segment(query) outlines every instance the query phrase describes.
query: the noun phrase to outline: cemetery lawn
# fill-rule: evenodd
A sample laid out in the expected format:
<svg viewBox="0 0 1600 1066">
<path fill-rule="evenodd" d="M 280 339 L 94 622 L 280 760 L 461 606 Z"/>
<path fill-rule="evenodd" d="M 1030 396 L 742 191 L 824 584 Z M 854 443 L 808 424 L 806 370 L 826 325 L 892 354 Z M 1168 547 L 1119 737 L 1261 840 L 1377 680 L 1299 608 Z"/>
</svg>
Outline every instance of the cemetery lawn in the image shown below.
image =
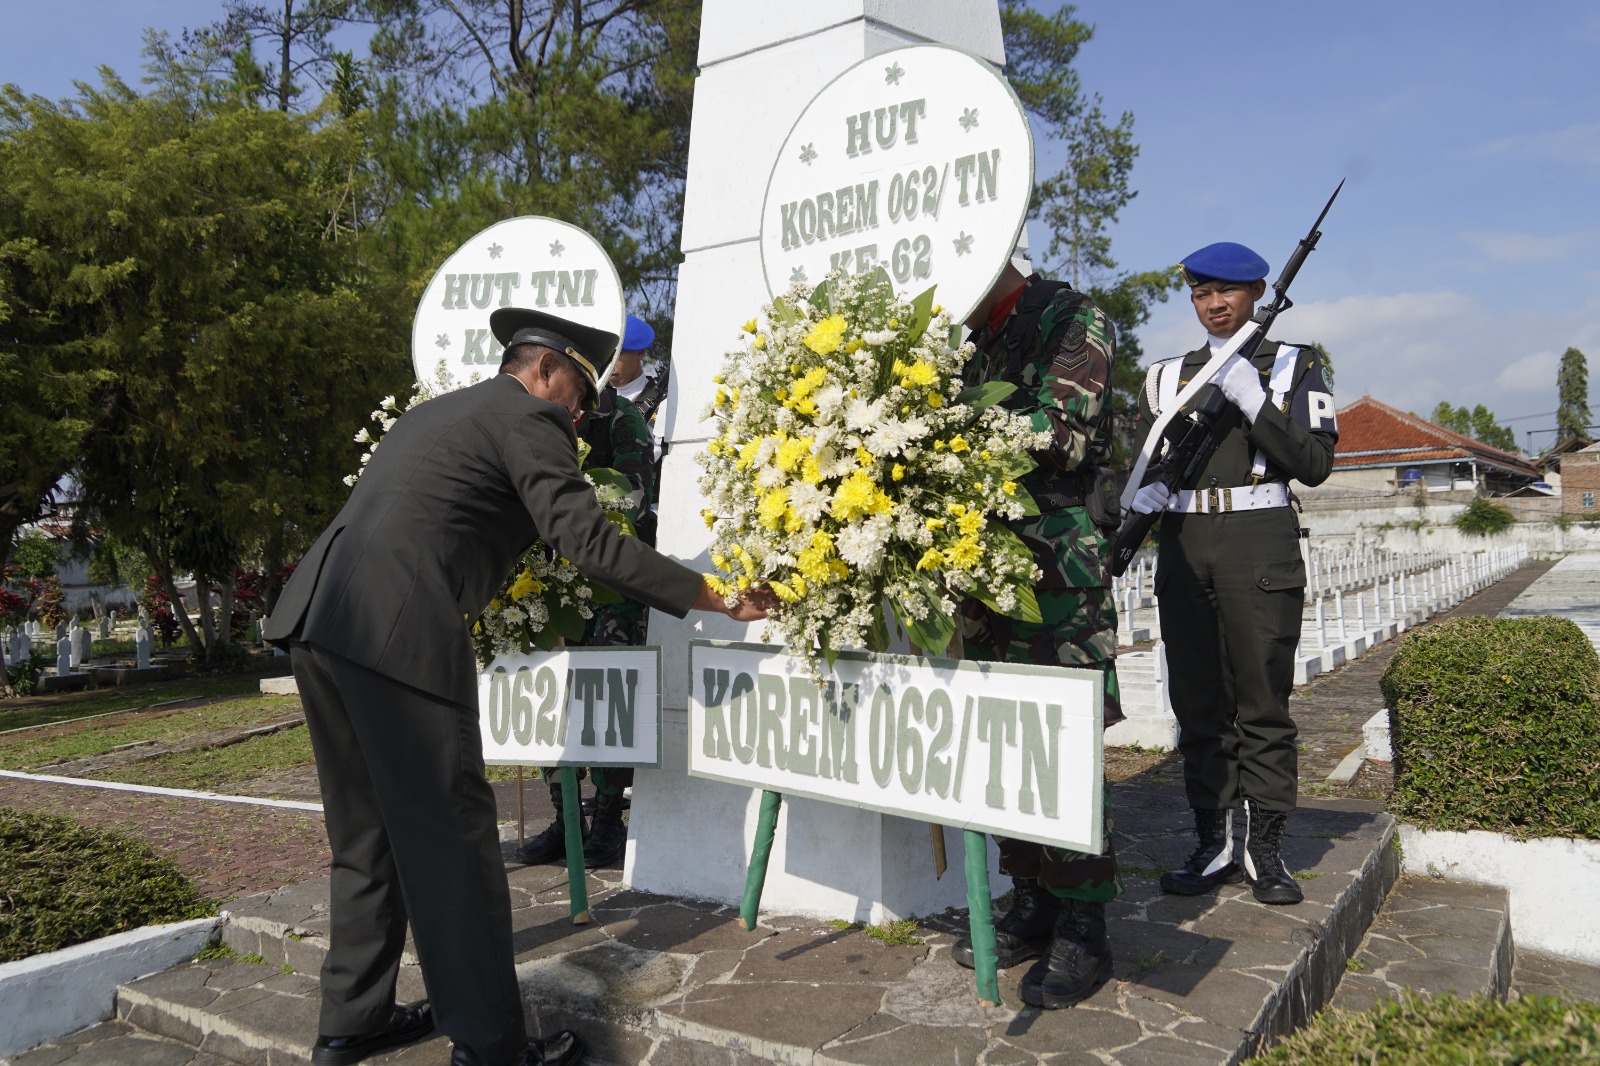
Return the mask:
<svg viewBox="0 0 1600 1066">
<path fill-rule="evenodd" d="M 161 682 L 142 686 L 115 687 L 60 694 L 27 697 L 0 701 L 0 732 L 120 711 L 135 710 L 184 699 L 241 696 L 259 692 L 260 676 L 252 675 L 247 677 L 219 677 Z"/>
</svg>

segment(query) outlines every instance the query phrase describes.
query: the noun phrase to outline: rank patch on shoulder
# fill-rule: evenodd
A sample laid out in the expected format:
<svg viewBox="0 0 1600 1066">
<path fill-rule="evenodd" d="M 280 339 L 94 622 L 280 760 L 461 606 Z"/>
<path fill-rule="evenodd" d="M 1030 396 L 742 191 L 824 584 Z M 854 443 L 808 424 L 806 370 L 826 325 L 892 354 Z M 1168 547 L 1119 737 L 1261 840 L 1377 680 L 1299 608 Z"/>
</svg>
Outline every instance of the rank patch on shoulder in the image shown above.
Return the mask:
<svg viewBox="0 0 1600 1066">
<path fill-rule="evenodd" d="M 1065 329 L 1055 357 L 1056 364 L 1065 370 L 1070 371 L 1081 367 L 1088 361 L 1089 353 L 1085 347 L 1087 332 L 1083 322 L 1073 321 Z"/>
<path fill-rule="evenodd" d="M 1321 369 L 1321 374 L 1323 383 L 1326 390 L 1331 394 L 1333 390 L 1332 372 L 1330 367 L 1324 363 Z"/>
</svg>

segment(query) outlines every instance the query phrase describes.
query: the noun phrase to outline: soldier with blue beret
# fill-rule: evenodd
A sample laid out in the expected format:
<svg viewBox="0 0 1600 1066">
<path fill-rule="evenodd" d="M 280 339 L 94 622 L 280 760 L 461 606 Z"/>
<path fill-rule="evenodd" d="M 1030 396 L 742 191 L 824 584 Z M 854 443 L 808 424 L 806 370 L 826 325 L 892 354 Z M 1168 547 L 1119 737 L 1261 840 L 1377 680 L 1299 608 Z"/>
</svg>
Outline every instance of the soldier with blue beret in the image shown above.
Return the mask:
<svg viewBox="0 0 1600 1066">
<path fill-rule="evenodd" d="M 1313 487 L 1328 478 L 1338 435 L 1330 379 L 1324 357 L 1315 347 L 1264 341 L 1250 359 L 1234 352 L 1212 378 L 1231 404 L 1215 425 L 1220 442 L 1195 481 L 1171 493 L 1157 480 L 1140 489 L 1131 506 L 1140 513 L 1162 512 L 1155 584 L 1187 790 L 1199 844 L 1184 865 L 1161 875 L 1163 891 L 1191 896 L 1248 878 L 1256 899 L 1271 904 L 1298 904 L 1303 896 L 1279 854 L 1287 819 L 1297 802 L 1297 727 L 1288 709 L 1306 578 L 1299 544 L 1301 532 L 1287 483 L 1293 478 Z M 1178 393 L 1252 318 L 1256 302 L 1265 294 L 1268 263 L 1245 245 L 1224 241 L 1200 248 L 1180 264 L 1195 313 L 1208 335 L 1205 343 L 1181 357 L 1152 365 L 1139 401 L 1138 419 L 1147 429 Z M 1244 809 L 1245 841 L 1241 863 L 1234 854 L 1234 811 Z"/>
</svg>

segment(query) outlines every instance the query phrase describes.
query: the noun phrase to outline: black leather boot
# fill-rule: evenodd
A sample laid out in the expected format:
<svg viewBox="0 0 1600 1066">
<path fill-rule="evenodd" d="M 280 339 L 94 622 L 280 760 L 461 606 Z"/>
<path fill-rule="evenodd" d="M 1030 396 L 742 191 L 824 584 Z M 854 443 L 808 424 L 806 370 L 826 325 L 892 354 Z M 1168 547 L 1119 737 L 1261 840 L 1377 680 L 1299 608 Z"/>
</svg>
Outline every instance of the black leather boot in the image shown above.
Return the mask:
<svg viewBox="0 0 1600 1066">
<path fill-rule="evenodd" d="M 1260 902 L 1277 905 L 1299 904 L 1303 899 L 1303 892 L 1287 869 L 1280 856 L 1281 842 L 1289 812 L 1259 810 L 1246 801 L 1246 818 L 1245 871 L 1251 883 L 1254 897 Z"/>
<path fill-rule="evenodd" d="M 1019 993 L 1023 1001 L 1032 1006 L 1048 1009 L 1068 1007 L 1092 995 L 1112 974 L 1112 954 L 1107 936 L 1104 904 L 1065 900 L 1055 926 L 1055 934 L 1048 951 L 1021 979 Z"/>
<path fill-rule="evenodd" d="M 516 852 L 515 861 L 530 865 L 553 863 L 563 861 L 566 856 L 566 842 L 562 793 L 558 776 L 550 781 L 550 795 L 555 814 L 554 820 L 541 833 L 525 842 Z M 579 817 L 580 829 L 587 839 L 588 829 L 580 809 Z"/>
<path fill-rule="evenodd" d="M 1005 915 L 994 922 L 997 964 L 998 968 L 1007 968 L 1027 959 L 1041 956 L 1050 945 L 1063 902 L 1042 887 L 1037 878 L 1015 878 L 1011 903 Z M 959 965 L 971 969 L 976 967 L 970 934 L 957 940 L 952 949 L 952 956 Z"/>
<path fill-rule="evenodd" d="M 592 868 L 607 866 L 619 860 L 625 852 L 628 829 L 622 818 L 623 806 L 623 797 L 621 793 L 596 793 L 595 814 L 583 852 L 585 867 Z"/>
<path fill-rule="evenodd" d="M 1185 895 L 1199 895 L 1220 885 L 1238 883 L 1245 877 L 1235 857 L 1232 833 L 1232 810 L 1194 809 L 1195 823 L 1199 845 L 1181 868 L 1164 872 L 1159 879 L 1162 892 Z"/>
</svg>

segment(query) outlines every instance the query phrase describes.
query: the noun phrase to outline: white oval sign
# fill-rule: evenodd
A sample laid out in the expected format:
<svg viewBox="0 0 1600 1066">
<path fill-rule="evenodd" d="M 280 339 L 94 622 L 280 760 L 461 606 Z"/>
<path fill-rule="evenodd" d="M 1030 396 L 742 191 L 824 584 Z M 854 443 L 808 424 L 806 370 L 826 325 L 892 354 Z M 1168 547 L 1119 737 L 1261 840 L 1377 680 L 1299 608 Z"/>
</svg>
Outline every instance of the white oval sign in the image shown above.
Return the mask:
<svg viewBox="0 0 1600 1066">
<path fill-rule="evenodd" d="M 419 382 L 438 383 L 442 378 L 450 389 L 496 374 L 503 349 L 489 331 L 489 315 L 495 308 L 511 306 L 536 309 L 622 336 L 626 312 L 620 279 L 606 251 L 584 229 L 544 216 L 523 216 L 502 221 L 479 232 L 454 252 L 432 278 L 419 303 L 413 326 L 413 363 Z"/>
<path fill-rule="evenodd" d="M 919 45 L 873 55 L 845 71 L 811 100 L 786 139 L 771 173 L 762 212 L 761 249 L 767 288 L 776 297 L 797 281 L 814 285 L 835 268 L 857 274 L 882 266 L 899 287 L 915 293 L 937 283 L 939 299 L 959 322 L 978 304 L 1010 259 L 1025 220 L 1033 182 L 1033 143 L 1023 106 L 1005 79 L 982 58 L 940 45 Z"/>
</svg>

